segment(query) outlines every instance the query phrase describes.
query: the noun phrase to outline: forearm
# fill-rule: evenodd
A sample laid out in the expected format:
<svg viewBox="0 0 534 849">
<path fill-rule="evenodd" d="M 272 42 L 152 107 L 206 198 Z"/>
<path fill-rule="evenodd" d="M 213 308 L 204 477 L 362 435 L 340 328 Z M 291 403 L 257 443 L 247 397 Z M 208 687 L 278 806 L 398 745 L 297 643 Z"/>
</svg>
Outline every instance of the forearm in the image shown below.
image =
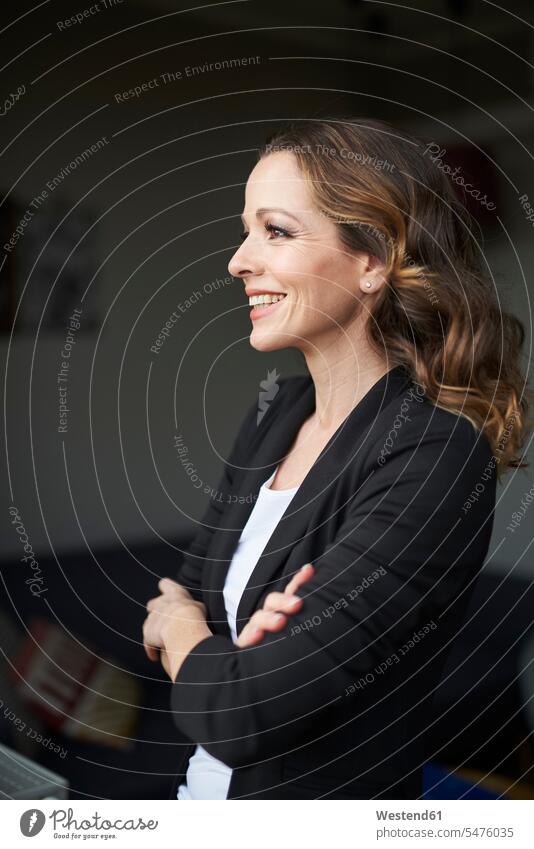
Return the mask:
<svg viewBox="0 0 534 849">
<path fill-rule="evenodd" d="M 174 682 L 185 659 L 195 646 L 208 636 L 212 636 L 212 632 L 206 621 L 184 622 L 179 620 L 172 622 L 162 630 L 162 635 L 164 647 L 161 651 L 162 656 L 161 660 L 172 681 Z"/>
<path fill-rule="evenodd" d="M 316 712 L 323 710 L 343 692 L 351 679 L 343 670 L 332 669 L 327 653 L 321 650 L 315 654 L 306 649 L 299 651 L 299 659 L 295 660 L 298 638 L 289 637 L 282 642 L 279 634 L 267 633 L 261 645 L 240 649 L 227 637 L 217 634 L 200 641 L 185 659 L 172 685 L 171 707 L 176 725 L 185 736 L 199 743 L 212 755 L 232 768 L 246 766 L 263 758 L 275 757 L 297 743 L 306 727 L 313 723 Z"/>
</svg>

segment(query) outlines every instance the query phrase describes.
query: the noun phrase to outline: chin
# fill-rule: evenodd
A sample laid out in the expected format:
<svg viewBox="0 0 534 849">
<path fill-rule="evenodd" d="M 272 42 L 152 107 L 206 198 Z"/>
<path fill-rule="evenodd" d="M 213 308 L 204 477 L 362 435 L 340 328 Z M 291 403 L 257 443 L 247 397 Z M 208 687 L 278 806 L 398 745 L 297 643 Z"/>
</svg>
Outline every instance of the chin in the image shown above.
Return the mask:
<svg viewBox="0 0 534 849">
<path fill-rule="evenodd" d="M 251 347 L 261 352 L 270 352 L 283 349 L 292 346 L 289 337 L 280 335 L 276 333 L 263 332 L 253 329 L 249 339 Z"/>
</svg>

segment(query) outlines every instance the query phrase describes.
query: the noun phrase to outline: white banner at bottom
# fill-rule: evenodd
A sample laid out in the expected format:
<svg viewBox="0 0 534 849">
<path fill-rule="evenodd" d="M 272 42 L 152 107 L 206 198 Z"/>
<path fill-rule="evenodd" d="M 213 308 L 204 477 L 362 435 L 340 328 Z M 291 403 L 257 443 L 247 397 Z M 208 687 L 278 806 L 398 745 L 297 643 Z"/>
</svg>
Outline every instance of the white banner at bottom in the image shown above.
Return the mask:
<svg viewBox="0 0 534 849">
<path fill-rule="evenodd" d="M 425 847 L 507 847 L 511 849 L 531 849 L 534 802 L 515 800 L 408 801 L 336 800 L 292 800 L 276 801 L 244 800 L 175 802 L 171 800 L 41 800 L 34 807 L 30 801 L 11 800 L 2 802 L 2 844 L 11 847 L 28 844 L 29 839 L 35 838 L 35 847 L 57 846 L 66 841 L 82 844 L 121 846 L 181 846 L 213 843 L 219 849 L 268 849 L 290 845 L 296 841 L 304 847 L 323 847 L 333 844 L 366 849 L 370 846 Z"/>
</svg>

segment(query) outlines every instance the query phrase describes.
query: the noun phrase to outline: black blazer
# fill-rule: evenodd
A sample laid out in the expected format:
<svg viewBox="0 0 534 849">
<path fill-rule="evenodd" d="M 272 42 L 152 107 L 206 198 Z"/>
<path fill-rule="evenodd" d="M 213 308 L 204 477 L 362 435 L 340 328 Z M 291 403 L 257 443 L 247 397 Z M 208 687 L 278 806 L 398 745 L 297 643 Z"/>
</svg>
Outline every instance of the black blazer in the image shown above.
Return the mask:
<svg viewBox="0 0 534 849">
<path fill-rule="evenodd" d="M 259 645 L 240 650 L 231 640 L 222 593 L 228 565 L 261 486 L 291 446 L 300 426 L 315 408 L 315 387 L 309 375 L 286 378 L 258 425 L 256 405 L 249 408 L 217 489 L 176 578 L 206 604 L 213 635 L 202 640 L 186 657 L 171 688 L 171 708 L 176 725 L 191 744 L 185 746 L 170 796 L 174 798 L 197 742 L 233 769 L 228 799 L 349 798 L 418 798 L 422 792 L 422 769 L 425 759 L 440 755 L 432 750 L 432 696 L 488 549 L 495 502 L 495 461 L 486 438 L 465 418 L 430 404 L 400 365 L 382 377 L 349 414 L 315 461 L 269 540 L 247 584 L 237 612 L 237 634 L 270 591 L 283 590 L 293 573 L 309 561 L 315 566 L 315 576 L 298 591 L 305 604 L 280 632 L 267 634 Z"/>
</svg>

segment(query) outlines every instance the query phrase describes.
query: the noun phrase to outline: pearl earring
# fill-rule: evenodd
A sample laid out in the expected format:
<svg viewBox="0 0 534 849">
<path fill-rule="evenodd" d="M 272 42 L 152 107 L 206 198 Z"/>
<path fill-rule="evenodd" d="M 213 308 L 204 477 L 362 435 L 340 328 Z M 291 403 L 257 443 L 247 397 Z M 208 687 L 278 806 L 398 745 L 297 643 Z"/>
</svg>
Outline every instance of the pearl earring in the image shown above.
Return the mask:
<svg viewBox="0 0 534 849">
<path fill-rule="evenodd" d="M 365 284 L 365 285 L 367 288 L 371 288 L 372 285 L 371 282 L 367 281 Z"/>
</svg>

